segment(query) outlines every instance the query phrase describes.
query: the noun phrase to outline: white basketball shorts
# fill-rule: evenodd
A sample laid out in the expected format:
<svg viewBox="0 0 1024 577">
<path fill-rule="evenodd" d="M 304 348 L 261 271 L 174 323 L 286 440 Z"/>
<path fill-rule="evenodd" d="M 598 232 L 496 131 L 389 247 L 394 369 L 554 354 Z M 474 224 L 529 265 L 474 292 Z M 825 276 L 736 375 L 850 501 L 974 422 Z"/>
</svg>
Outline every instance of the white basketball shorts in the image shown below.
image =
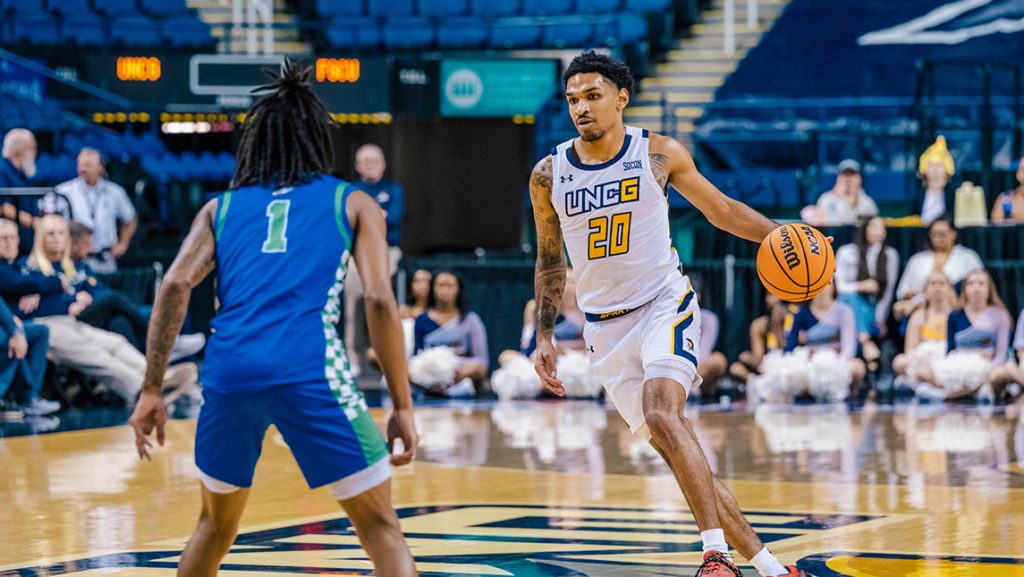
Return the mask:
<svg viewBox="0 0 1024 577">
<path fill-rule="evenodd" d="M 679 274 L 652 301 L 625 314 L 587 315 L 584 336 L 594 375 L 603 384 L 608 396 L 630 428 L 631 432 L 649 438 L 643 410 L 643 388 L 646 381 L 656 378 L 668 378 L 680 383 L 687 395 L 693 386 L 701 382 L 696 370 L 698 361 L 701 319 L 697 300 L 688 278 Z"/>
</svg>

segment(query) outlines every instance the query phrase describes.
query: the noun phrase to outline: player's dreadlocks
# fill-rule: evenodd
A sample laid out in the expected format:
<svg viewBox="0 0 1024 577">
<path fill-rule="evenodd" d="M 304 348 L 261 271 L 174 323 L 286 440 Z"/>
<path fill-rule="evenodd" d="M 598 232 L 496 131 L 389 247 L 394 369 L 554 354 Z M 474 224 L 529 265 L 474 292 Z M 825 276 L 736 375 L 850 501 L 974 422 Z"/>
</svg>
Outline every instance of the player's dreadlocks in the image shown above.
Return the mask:
<svg viewBox="0 0 1024 577">
<path fill-rule="evenodd" d="M 302 67 L 296 62 L 286 59 L 279 74 L 265 70 L 272 83 L 254 89 L 253 93 L 268 93 L 252 106 L 247 113 L 237 155 L 237 165 L 231 185 L 232 189 L 253 185 L 294 186 L 307 181 L 315 174 L 328 172 L 332 169 L 334 154 L 329 128 L 333 123 L 327 109 L 311 89 L 310 77 L 313 71 L 312 67 Z"/>
<path fill-rule="evenodd" d="M 566 84 L 574 75 L 582 73 L 598 73 L 610 80 L 620 89 L 625 88 L 632 96 L 634 92 L 634 79 L 632 73 L 626 64 L 620 61 L 593 51 L 589 51 L 580 54 L 573 59 L 563 74 L 563 83 Z"/>
</svg>

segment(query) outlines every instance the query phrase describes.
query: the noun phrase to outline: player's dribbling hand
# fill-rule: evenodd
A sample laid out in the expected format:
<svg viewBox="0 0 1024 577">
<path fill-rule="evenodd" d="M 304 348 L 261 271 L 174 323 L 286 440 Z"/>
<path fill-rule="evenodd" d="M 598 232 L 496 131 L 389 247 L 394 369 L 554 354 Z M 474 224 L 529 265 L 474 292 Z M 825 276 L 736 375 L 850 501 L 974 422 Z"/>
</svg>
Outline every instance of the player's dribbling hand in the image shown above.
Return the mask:
<svg viewBox="0 0 1024 577">
<path fill-rule="evenodd" d="M 152 444 L 147 437 L 155 427 L 157 435 L 157 443 L 162 447 L 165 440 L 165 426 L 167 419 L 166 409 L 161 395 L 157 393 L 144 391 L 140 397 L 129 422 L 135 433 L 136 446 L 140 459 L 151 460 L 150 451 Z"/>
<path fill-rule="evenodd" d="M 538 338 L 535 356 L 535 369 L 542 382 L 546 389 L 559 396 L 564 396 L 565 393 L 562 381 L 557 378 L 556 357 L 556 350 L 550 338 Z"/>
<path fill-rule="evenodd" d="M 387 426 L 388 449 L 391 455 L 390 461 L 393 466 L 400 466 L 408 464 L 414 459 L 419 440 L 412 411 L 411 409 L 401 409 L 393 411 Z M 398 438 L 402 441 L 403 453 L 394 454 L 395 442 Z"/>
</svg>

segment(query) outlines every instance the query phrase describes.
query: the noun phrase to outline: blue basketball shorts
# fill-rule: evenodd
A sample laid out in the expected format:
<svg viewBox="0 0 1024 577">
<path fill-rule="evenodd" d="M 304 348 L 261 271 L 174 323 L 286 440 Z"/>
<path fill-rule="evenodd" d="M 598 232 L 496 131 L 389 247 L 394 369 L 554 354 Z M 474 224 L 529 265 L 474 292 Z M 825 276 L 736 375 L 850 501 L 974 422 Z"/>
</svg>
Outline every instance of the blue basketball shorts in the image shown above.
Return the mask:
<svg viewBox="0 0 1024 577">
<path fill-rule="evenodd" d="M 348 403 L 343 406 L 327 381 L 320 382 L 279 386 L 253 391 L 222 393 L 209 388 L 203 391 L 204 402 L 199 416 L 195 444 L 195 463 L 205 476 L 228 486 L 247 488 L 251 486 L 255 467 L 260 455 L 266 430 L 272 423 L 278 429 L 297 462 L 310 488 L 331 485 L 332 492 L 338 500 L 353 497 L 380 484 L 390 477 L 389 451 L 358 390 L 357 397 L 348 396 Z"/>
</svg>

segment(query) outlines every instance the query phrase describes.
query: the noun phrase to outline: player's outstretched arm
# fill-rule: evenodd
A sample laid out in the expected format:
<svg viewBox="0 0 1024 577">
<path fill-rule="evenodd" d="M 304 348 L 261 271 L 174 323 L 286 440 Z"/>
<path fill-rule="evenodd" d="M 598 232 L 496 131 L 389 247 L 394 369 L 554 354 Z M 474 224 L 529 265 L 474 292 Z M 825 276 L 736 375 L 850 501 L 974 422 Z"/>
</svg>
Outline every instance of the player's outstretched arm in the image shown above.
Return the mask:
<svg viewBox="0 0 1024 577">
<path fill-rule="evenodd" d="M 563 249 L 563 238 L 558 215 L 554 208 L 551 197 L 552 177 L 552 159 L 549 155 L 536 164 L 531 174 L 530 191 L 537 234 L 537 256 L 535 270 L 535 292 L 537 345 L 535 367 L 545 387 L 559 395 L 565 394 L 562 382 L 557 379 L 555 367 L 555 351 L 552 341 L 552 334 L 563 296 L 566 274 L 566 261 Z"/>
<path fill-rule="evenodd" d="M 674 139 L 667 136 L 652 134 L 650 138 L 650 158 L 652 171 L 662 189 L 669 183 L 699 210 L 704 214 L 712 225 L 745 239 L 759 243 L 778 225 L 743 203 L 725 196 L 698 171 L 691 156 L 684 146 Z"/>
<path fill-rule="evenodd" d="M 388 448 L 394 450 L 394 441 L 400 437 L 404 446 L 403 453 L 390 457 L 394 465 L 405 465 L 414 458 L 418 442 L 418 437 L 413 419 L 404 343 L 398 306 L 392 290 L 385 220 L 377 202 L 360 190 L 349 194 L 346 209 L 355 232 L 354 255 L 363 286 L 366 315 L 370 338 L 387 381 L 394 411 L 388 424 Z"/>
<path fill-rule="evenodd" d="M 199 284 L 215 267 L 215 240 L 213 224 L 218 202 L 214 199 L 205 205 L 194 219 L 189 233 L 183 243 L 176 258 L 162 280 L 154 305 L 147 334 L 147 364 L 142 393 L 129 422 L 136 434 L 136 445 L 140 458 L 149 458 L 150 442 L 145 438 L 156 428 L 158 444 L 163 445 L 166 414 L 161 395 L 164 374 L 167 368 L 171 351 L 186 316 L 192 288 Z"/>
</svg>

